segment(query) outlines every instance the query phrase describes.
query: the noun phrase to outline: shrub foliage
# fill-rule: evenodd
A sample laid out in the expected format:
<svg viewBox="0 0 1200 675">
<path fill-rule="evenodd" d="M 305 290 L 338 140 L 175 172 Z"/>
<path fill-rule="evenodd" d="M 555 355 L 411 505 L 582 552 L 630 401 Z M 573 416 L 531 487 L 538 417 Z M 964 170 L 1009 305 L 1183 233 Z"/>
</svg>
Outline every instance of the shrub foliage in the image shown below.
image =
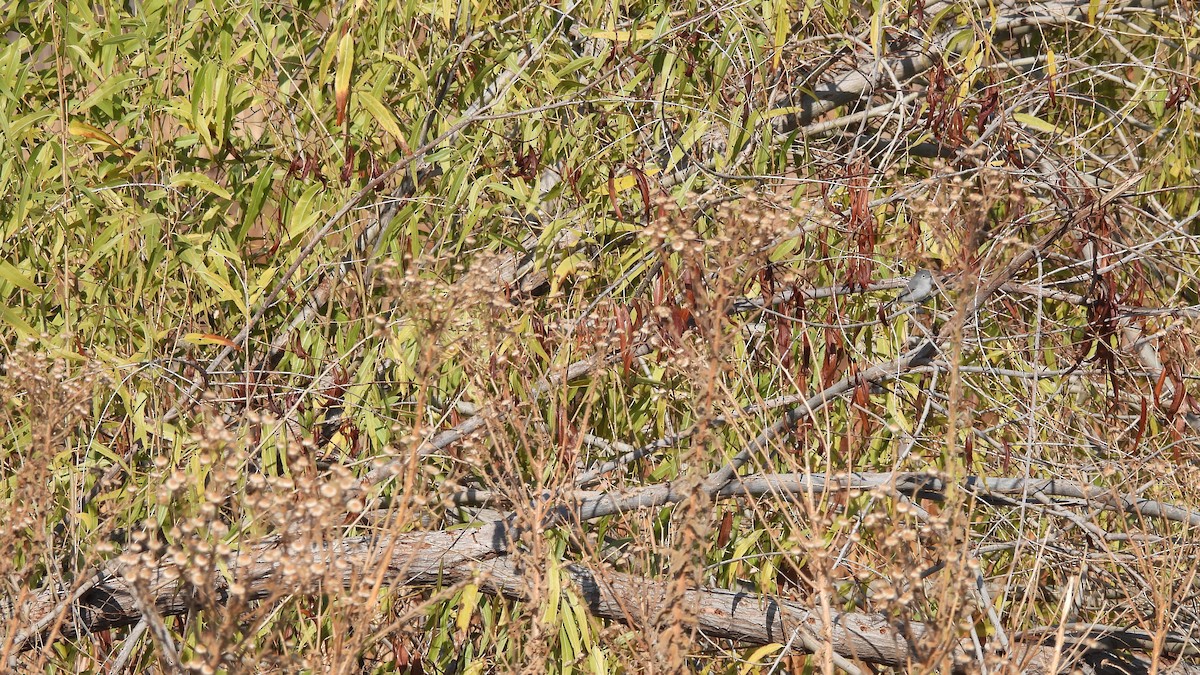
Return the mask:
<svg viewBox="0 0 1200 675">
<path fill-rule="evenodd" d="M 1193 398 L 1200 198 L 1196 185 L 1198 26 L 1193 4 L 1163 0 L 630 2 L 203 2 L 34 0 L 3 5 L 0 56 L 0 478 L 0 655 L 12 671 L 364 672 L 905 671 L 1037 672 L 1195 669 L 1198 402 Z M 934 272 L 935 293 L 922 304 L 888 303 L 920 268 Z"/>
</svg>

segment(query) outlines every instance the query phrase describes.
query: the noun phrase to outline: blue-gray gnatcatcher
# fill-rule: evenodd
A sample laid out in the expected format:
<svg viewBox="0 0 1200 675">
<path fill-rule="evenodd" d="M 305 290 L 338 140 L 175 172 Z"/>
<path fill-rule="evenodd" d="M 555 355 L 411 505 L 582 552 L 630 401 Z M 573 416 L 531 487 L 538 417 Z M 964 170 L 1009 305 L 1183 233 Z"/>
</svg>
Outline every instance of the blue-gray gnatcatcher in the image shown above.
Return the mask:
<svg viewBox="0 0 1200 675">
<path fill-rule="evenodd" d="M 884 309 L 890 308 L 893 304 L 900 303 L 910 304 L 923 302 L 931 296 L 934 290 L 932 273 L 926 269 L 921 269 L 910 278 L 906 288 L 892 300 L 885 305 Z"/>
</svg>

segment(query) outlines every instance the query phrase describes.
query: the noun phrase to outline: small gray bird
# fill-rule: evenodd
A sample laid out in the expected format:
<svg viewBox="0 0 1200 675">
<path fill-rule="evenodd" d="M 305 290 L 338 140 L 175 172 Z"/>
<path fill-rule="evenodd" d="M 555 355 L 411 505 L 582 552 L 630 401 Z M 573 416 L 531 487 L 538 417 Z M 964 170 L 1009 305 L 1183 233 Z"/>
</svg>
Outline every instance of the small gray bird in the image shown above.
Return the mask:
<svg viewBox="0 0 1200 675">
<path fill-rule="evenodd" d="M 899 295 L 884 306 L 885 310 L 897 303 L 913 304 L 922 302 L 931 296 L 934 289 L 932 273 L 926 269 L 921 269 L 910 278 L 907 286 Z"/>
</svg>

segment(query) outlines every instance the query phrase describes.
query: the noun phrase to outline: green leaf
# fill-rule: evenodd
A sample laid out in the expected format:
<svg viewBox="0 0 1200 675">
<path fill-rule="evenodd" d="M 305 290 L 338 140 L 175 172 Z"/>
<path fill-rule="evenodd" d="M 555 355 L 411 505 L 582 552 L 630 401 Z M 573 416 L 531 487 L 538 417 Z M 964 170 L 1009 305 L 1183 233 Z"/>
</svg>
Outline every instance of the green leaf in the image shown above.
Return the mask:
<svg viewBox="0 0 1200 675">
<path fill-rule="evenodd" d="M 0 318 L 14 328 L 20 336 L 28 338 L 37 338 L 39 333 L 19 316 L 13 310 L 10 306 L 5 303 L 0 303 Z"/>
<path fill-rule="evenodd" d="M 214 291 L 219 299 L 233 303 L 244 314 L 248 314 L 249 310 L 246 305 L 244 296 L 235 290 L 224 276 L 209 268 L 205 262 L 198 260 L 190 265 L 197 276 L 210 288 Z"/>
<path fill-rule="evenodd" d="M 39 292 L 40 288 L 30 280 L 17 268 L 8 262 L 0 259 L 0 278 L 7 281 L 15 286 L 30 292 Z"/>
<path fill-rule="evenodd" d="M 271 167 L 266 170 L 261 171 L 252 188 L 250 197 L 246 205 L 246 212 L 242 222 L 244 228 L 248 228 L 259 216 L 270 193 L 270 187 L 274 179 L 274 171 Z M 239 233 L 238 239 L 240 243 L 243 234 Z"/>
<path fill-rule="evenodd" d="M 595 58 L 590 56 L 585 56 L 574 59 L 562 69 L 555 74 L 560 79 L 565 79 L 578 70 L 587 66 L 595 62 Z"/>
<path fill-rule="evenodd" d="M 683 157 L 685 151 L 689 150 L 694 146 L 697 141 L 708 129 L 710 125 L 706 118 L 699 119 L 686 130 L 676 145 L 674 143 L 666 171 L 671 171 Z"/>
<path fill-rule="evenodd" d="M 541 620 L 547 625 L 556 625 L 558 621 L 562 590 L 562 576 L 555 561 L 551 560 L 548 564 L 545 579 L 548 584 L 547 595 L 545 602 L 545 609 Z"/>
<path fill-rule="evenodd" d="M 317 205 L 317 197 L 323 186 L 315 184 L 308 188 L 296 202 L 290 213 L 287 231 L 287 241 L 289 242 L 297 236 L 309 230 L 317 221 L 321 213 Z"/>
<path fill-rule="evenodd" d="M 399 142 L 404 141 L 403 133 L 396 118 L 386 106 L 372 93 L 365 91 L 360 91 L 357 96 L 359 101 L 367 111 L 384 130 Z"/>
<path fill-rule="evenodd" d="M 1057 136 L 1065 136 L 1066 132 L 1060 128 L 1049 122 L 1038 117 L 1025 113 L 1013 113 L 1013 119 L 1018 122 L 1033 129 Z"/>
</svg>

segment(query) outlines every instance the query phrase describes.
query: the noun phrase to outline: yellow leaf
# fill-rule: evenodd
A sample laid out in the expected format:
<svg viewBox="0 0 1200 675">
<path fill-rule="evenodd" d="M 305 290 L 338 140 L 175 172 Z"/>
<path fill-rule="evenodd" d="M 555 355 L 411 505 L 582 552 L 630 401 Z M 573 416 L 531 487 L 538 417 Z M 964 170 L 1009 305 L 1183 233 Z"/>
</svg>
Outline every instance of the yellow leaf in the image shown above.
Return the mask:
<svg viewBox="0 0 1200 675">
<path fill-rule="evenodd" d="M 230 339 L 218 335 L 193 332 L 186 334 L 179 338 L 180 342 L 196 345 L 219 345 L 229 347 L 241 352 L 240 347 Z"/>
<path fill-rule="evenodd" d="M 86 510 L 74 513 L 74 516 L 79 522 L 85 532 L 92 532 L 96 530 L 98 526 L 98 517 L 94 514 Z"/>
<path fill-rule="evenodd" d="M 983 58 L 983 54 L 981 48 L 985 46 L 979 41 L 972 41 L 972 46 L 963 60 L 961 68 L 967 75 L 960 84 L 959 96 L 960 100 L 968 99 L 972 91 L 979 72 L 979 67 Z"/>
<path fill-rule="evenodd" d="M 456 627 L 458 631 L 465 631 L 469 626 L 471 618 L 475 612 L 480 594 L 478 586 L 474 584 L 467 584 L 464 588 L 462 592 L 461 602 L 456 620 Z"/>
<path fill-rule="evenodd" d="M 609 673 L 610 669 L 607 663 L 603 650 L 593 649 L 588 652 L 588 661 L 591 671 L 594 675 L 600 675 Z"/>
<path fill-rule="evenodd" d="M 120 144 L 108 134 L 102 130 L 96 127 L 81 121 L 73 120 L 69 122 L 68 129 L 71 135 L 104 142 L 112 146 L 120 146 Z"/>
<path fill-rule="evenodd" d="M 740 675 L 744 675 L 761 666 L 763 659 L 772 654 L 781 650 L 784 645 L 777 643 L 771 643 L 761 647 L 751 654 L 739 671 Z"/>
<path fill-rule="evenodd" d="M 789 14 L 790 4 L 789 0 L 775 0 L 773 10 L 774 17 L 773 36 L 773 47 L 772 70 L 778 70 L 780 64 L 783 47 L 786 43 L 790 30 Z"/>
<path fill-rule="evenodd" d="M 194 187 L 205 191 L 227 200 L 231 199 L 231 194 L 212 179 L 202 173 L 194 172 L 183 172 L 175 176 L 171 183 L 171 187 Z"/>
<path fill-rule="evenodd" d="M 564 592 L 567 608 L 574 616 L 576 625 L 580 627 L 580 637 L 587 651 L 591 652 L 595 650 L 596 646 L 594 643 L 592 631 L 589 629 L 590 625 L 590 614 L 581 598 L 568 586 Z"/>
<path fill-rule="evenodd" d="M 352 72 L 354 56 L 354 48 L 351 30 L 347 30 L 340 40 L 337 57 L 338 61 L 335 77 L 335 99 L 337 114 L 337 122 L 339 126 L 344 122 L 349 99 L 350 85 L 350 77 Z"/>
<path fill-rule="evenodd" d="M 583 256 L 577 254 L 566 257 L 556 265 L 551 279 L 552 290 L 557 290 L 560 284 L 574 273 L 585 260 Z"/>
<path fill-rule="evenodd" d="M 111 150 L 123 156 L 127 156 L 133 153 L 124 148 L 122 144 L 117 141 L 111 136 L 102 130 L 92 125 L 76 120 L 71 120 L 68 125 L 68 132 L 74 136 L 102 142 L 110 146 Z"/>
<path fill-rule="evenodd" d="M 656 29 L 652 27 L 650 28 L 642 28 L 631 31 L 627 30 L 587 30 L 581 31 L 584 35 L 591 38 L 621 42 L 630 42 L 634 40 L 648 40 L 654 37 Z"/>
<path fill-rule="evenodd" d="M 637 186 L 637 178 L 632 175 L 626 175 L 615 178 L 613 182 L 616 192 L 625 192 Z M 651 166 L 649 166 L 644 169 L 645 176 L 651 176 L 660 173 L 661 169 Z M 607 184 L 603 184 L 595 190 L 595 194 L 606 194 L 608 189 Z"/>
<path fill-rule="evenodd" d="M 803 108 L 798 106 L 790 106 L 777 108 L 762 114 L 761 119 L 762 122 L 770 121 L 779 117 L 801 113 L 803 112 Z M 747 124 L 747 128 L 751 128 L 751 125 Z"/>
<path fill-rule="evenodd" d="M 735 547 L 733 552 L 730 558 L 733 562 L 730 568 L 730 574 L 735 577 L 739 575 L 743 566 L 743 562 L 749 549 L 757 543 L 763 533 L 763 530 L 756 530 L 743 537 Z"/>
<path fill-rule="evenodd" d="M 870 36 L 872 52 L 875 59 L 881 59 L 884 54 L 884 14 L 888 9 L 885 3 L 880 3 L 879 7 L 872 15 L 871 21 Z"/>
</svg>

